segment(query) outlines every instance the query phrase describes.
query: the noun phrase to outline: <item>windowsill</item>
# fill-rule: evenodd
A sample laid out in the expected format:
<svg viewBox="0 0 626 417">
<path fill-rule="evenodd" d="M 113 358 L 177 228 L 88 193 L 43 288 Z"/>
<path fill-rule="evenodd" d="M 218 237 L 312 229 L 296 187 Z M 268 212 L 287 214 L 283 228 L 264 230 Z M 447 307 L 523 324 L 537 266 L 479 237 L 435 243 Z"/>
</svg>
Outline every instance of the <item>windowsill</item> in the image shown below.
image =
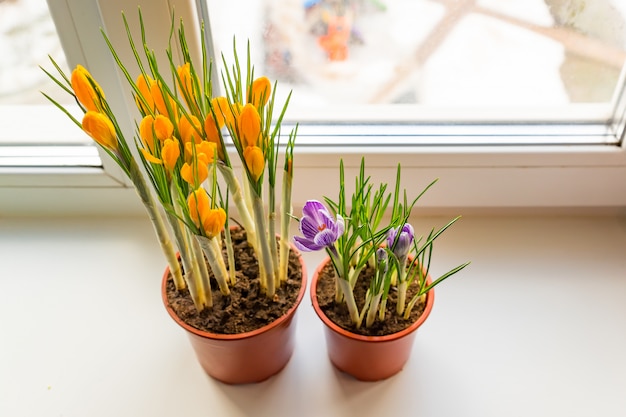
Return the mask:
<svg viewBox="0 0 626 417">
<path fill-rule="evenodd" d="M 4 399 L 0 404 L 0 415 L 38 416 L 42 415 L 137 416 L 206 415 L 232 415 L 319 416 L 403 414 L 453 416 L 491 416 L 514 415 L 621 416 L 626 406 L 623 394 L 626 390 L 626 332 L 625 274 L 626 218 L 618 216 L 505 216 L 489 218 L 469 215 L 442 236 L 435 255 L 435 274 L 466 260 L 473 261 L 468 268 L 436 289 L 435 308 L 418 335 L 408 364 L 399 375 L 379 383 L 359 383 L 334 370 L 326 357 L 322 328 L 306 296 L 299 310 L 295 355 L 283 372 L 264 383 L 242 387 L 221 385 L 203 374 L 187 339 L 167 315 L 160 301 L 159 281 L 165 265 L 148 221 L 142 218 L 0 219 L 0 252 L 5 260 L 2 280 L 4 299 L 0 306 L 3 340 L 0 349 L 0 387 Z M 419 230 L 444 223 L 444 218 L 421 219 L 414 223 Z M 324 254 L 305 254 L 309 275 Z"/>
</svg>

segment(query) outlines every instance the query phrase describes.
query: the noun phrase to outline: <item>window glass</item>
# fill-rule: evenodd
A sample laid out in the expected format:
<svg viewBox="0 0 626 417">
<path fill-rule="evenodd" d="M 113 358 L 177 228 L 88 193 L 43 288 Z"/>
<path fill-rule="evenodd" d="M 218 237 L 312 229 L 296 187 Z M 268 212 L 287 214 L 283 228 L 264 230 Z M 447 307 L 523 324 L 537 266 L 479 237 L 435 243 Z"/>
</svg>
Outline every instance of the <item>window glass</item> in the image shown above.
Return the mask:
<svg viewBox="0 0 626 417">
<path fill-rule="evenodd" d="M 39 0 L 0 0 L 0 50 L 2 54 L 0 61 L 0 118 L 3 128 L 0 134 L 0 142 L 3 146 L 0 165 L 29 165 L 33 152 L 53 154 L 61 157 L 74 151 L 69 148 L 63 148 L 58 145 L 92 144 L 90 140 L 41 94 L 42 90 L 61 104 L 71 107 L 74 103 L 72 98 L 53 82 L 39 66 L 56 75 L 49 57 L 53 58 L 66 74 L 69 74 L 64 53 L 46 2 Z M 94 148 L 81 150 L 92 161 L 98 160 L 97 150 Z M 58 149 L 51 150 L 31 148 L 35 144 L 55 145 Z M 66 164 L 60 158 L 58 164 Z"/>
<path fill-rule="evenodd" d="M 0 61 L 0 104 L 48 104 L 47 100 L 41 95 L 40 90 L 52 93 L 59 91 L 39 67 L 51 68 L 49 54 L 67 72 L 67 66 L 62 48 L 53 22 L 50 16 L 46 2 L 39 0 L 0 0 L 0 49 L 3 55 Z M 55 98 L 69 104 L 68 94 L 56 94 Z"/>
<path fill-rule="evenodd" d="M 565 115 L 576 107 L 599 109 L 602 117 L 609 117 L 613 108 L 611 104 L 625 60 L 626 18 L 626 2 L 619 0 L 282 0 L 206 0 L 214 48 L 228 55 L 235 35 L 240 57 L 246 57 L 245 44 L 250 41 L 255 71 L 278 79 L 285 91 L 294 90 L 290 113 L 315 119 L 343 117 L 358 108 L 367 120 L 411 119 L 426 107 L 454 118 L 481 109 L 489 109 L 492 113 L 479 113 L 480 119 L 505 116 L 526 119 L 530 116 Z M 526 117 L 519 109 L 529 111 Z"/>
</svg>

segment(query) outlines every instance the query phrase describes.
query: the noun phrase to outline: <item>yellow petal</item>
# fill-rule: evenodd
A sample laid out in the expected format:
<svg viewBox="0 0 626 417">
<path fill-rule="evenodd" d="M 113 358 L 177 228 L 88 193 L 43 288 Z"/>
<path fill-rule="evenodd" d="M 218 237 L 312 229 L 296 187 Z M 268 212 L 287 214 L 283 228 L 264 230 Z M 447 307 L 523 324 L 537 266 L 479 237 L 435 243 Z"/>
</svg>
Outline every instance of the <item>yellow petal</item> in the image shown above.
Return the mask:
<svg viewBox="0 0 626 417">
<path fill-rule="evenodd" d="M 224 126 L 227 115 L 232 114 L 230 111 L 230 107 L 228 101 L 226 97 L 221 96 L 221 97 L 212 98 L 211 103 L 215 114 L 217 125 L 221 128 Z"/>
<path fill-rule="evenodd" d="M 259 147 L 255 146 L 251 146 L 244 149 L 244 159 L 249 172 L 254 181 L 258 181 L 263 172 L 264 168 L 265 161 L 264 156 L 262 151 Z"/>
<path fill-rule="evenodd" d="M 238 119 L 239 137 L 242 147 L 252 147 L 258 145 L 258 141 L 261 131 L 261 119 L 256 107 L 249 103 L 244 106 Z"/>
<path fill-rule="evenodd" d="M 205 120 L 204 125 L 204 131 L 206 136 L 206 140 L 210 142 L 215 144 L 218 152 L 218 156 L 220 160 L 224 160 L 224 157 L 220 139 L 218 128 L 215 120 L 212 115 L 209 114 Z"/>
<path fill-rule="evenodd" d="M 195 102 L 194 86 L 194 80 L 197 85 L 197 78 L 196 81 L 191 73 L 191 67 L 189 62 L 177 67 L 177 72 L 179 79 L 179 90 L 187 105 L 191 109 Z"/>
<path fill-rule="evenodd" d="M 159 114 L 169 117 L 170 116 L 167 105 L 165 100 L 168 100 L 170 110 L 173 112 L 173 116 L 176 117 L 177 111 L 176 104 L 173 99 L 172 100 L 157 82 L 152 83 L 150 91 L 156 107 Z"/>
<path fill-rule="evenodd" d="M 110 119 L 105 115 L 96 111 L 89 111 L 85 113 L 82 122 L 82 127 L 86 133 L 88 133 L 97 143 L 106 148 L 113 151 L 118 149 L 117 137 L 114 126 Z"/>
<path fill-rule="evenodd" d="M 147 161 L 152 163 L 155 164 L 161 165 L 163 162 L 162 160 L 157 158 L 151 154 L 144 148 L 140 148 L 140 150 L 142 154 Z"/>
<path fill-rule="evenodd" d="M 195 160 L 190 163 L 186 162 L 183 165 L 180 172 L 181 176 L 186 182 L 195 187 L 197 187 L 208 178 L 208 164 L 209 166 L 208 156 L 204 154 L 197 154 Z"/>
<path fill-rule="evenodd" d="M 198 118 L 192 115 L 183 115 L 179 121 L 179 130 L 181 138 L 184 143 L 191 142 L 193 138 L 195 143 L 199 143 L 203 140 L 202 135 L 203 130 L 202 125 L 198 119 Z"/>
<path fill-rule="evenodd" d="M 201 224 L 202 214 L 203 213 L 210 209 L 210 203 L 208 195 L 203 188 L 199 188 L 194 191 L 188 196 L 187 202 L 189 209 L 189 213 L 192 220 L 197 227 L 200 227 Z"/>
<path fill-rule="evenodd" d="M 153 127 L 156 137 L 161 141 L 171 138 L 174 130 L 174 127 L 170 119 L 162 115 L 157 115 L 154 121 Z"/>
<path fill-rule="evenodd" d="M 99 105 L 100 99 L 98 93 L 104 99 L 105 97 L 103 92 L 99 85 L 93 79 L 88 71 L 82 65 L 77 65 L 75 69 L 72 71 L 71 78 L 71 86 L 79 102 L 89 111 L 99 111 Z"/>
<path fill-rule="evenodd" d="M 173 171 L 180 155 L 180 144 L 178 140 L 174 139 L 166 139 L 161 150 L 161 156 L 165 166 L 167 167 L 170 172 Z"/>
<path fill-rule="evenodd" d="M 148 114 L 155 111 L 155 106 L 154 101 L 151 94 L 151 86 L 156 82 L 151 78 L 149 77 L 146 79 L 143 74 L 139 74 L 135 82 L 141 95 L 147 103 L 149 109 L 145 108 L 145 106 L 141 100 L 137 96 L 135 99 L 136 103 L 142 114 Z"/>
<path fill-rule="evenodd" d="M 148 148 L 150 152 L 154 153 L 155 149 L 155 140 L 153 126 L 155 119 L 152 115 L 146 115 L 141 121 L 139 125 L 139 134 L 144 146 Z"/>
<path fill-rule="evenodd" d="M 268 102 L 271 92 L 271 83 L 268 78 L 263 76 L 253 81 L 252 85 L 252 89 L 251 102 L 257 109 Z"/>
<path fill-rule="evenodd" d="M 202 221 L 203 228 L 206 235 L 211 238 L 220 234 L 224 227 L 226 219 L 226 215 L 225 211 L 221 208 L 214 209 L 210 209 L 203 212 L 201 217 Z"/>
</svg>

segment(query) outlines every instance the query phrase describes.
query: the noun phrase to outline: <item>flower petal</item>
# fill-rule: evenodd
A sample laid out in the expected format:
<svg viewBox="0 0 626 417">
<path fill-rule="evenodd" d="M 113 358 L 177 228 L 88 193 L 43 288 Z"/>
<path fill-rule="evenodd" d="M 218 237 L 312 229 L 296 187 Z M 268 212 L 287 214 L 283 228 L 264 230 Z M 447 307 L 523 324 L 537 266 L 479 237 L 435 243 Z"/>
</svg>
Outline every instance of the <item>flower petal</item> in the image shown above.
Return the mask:
<svg viewBox="0 0 626 417">
<path fill-rule="evenodd" d="M 315 236 L 314 241 L 315 244 L 324 247 L 331 246 L 337 239 L 337 235 L 335 231 L 331 229 L 324 229 Z"/>
<path fill-rule="evenodd" d="M 323 211 L 323 212 L 328 213 L 327 208 L 320 202 L 316 200 L 308 200 L 305 204 L 302 210 L 304 217 L 309 217 L 313 219 L 319 223 L 323 219 L 319 213 Z"/>
<path fill-rule="evenodd" d="M 294 245 L 300 250 L 305 252 L 316 251 L 322 249 L 323 247 L 316 244 L 312 241 L 308 239 L 298 236 L 294 236 Z"/>
<path fill-rule="evenodd" d="M 315 220 L 310 217 L 303 217 L 300 221 L 300 232 L 307 238 L 312 240 L 319 231 L 319 224 L 315 222 Z"/>
</svg>

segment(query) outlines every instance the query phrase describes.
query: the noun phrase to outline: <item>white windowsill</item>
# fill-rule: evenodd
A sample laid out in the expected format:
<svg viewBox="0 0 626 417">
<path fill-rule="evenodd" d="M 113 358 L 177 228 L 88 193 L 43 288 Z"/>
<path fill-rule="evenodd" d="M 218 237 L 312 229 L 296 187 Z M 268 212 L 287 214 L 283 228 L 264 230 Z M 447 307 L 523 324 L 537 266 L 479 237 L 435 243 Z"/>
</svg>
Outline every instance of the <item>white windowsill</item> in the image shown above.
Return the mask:
<svg viewBox="0 0 626 417">
<path fill-rule="evenodd" d="M 295 355 L 282 373 L 261 384 L 237 387 L 222 385 L 204 375 L 183 332 L 169 319 L 160 301 L 159 282 L 165 264 L 146 218 L 0 219 L 0 251 L 5 259 L 2 280 L 4 298 L 0 306 L 2 341 L 0 345 L 0 415 L 15 416 L 69 415 L 98 416 L 246 415 L 300 416 L 399 415 L 500 417 L 505 415 L 621 417 L 626 407 L 626 358 L 625 270 L 626 222 L 625 217 L 466 217 L 443 235 L 435 255 L 435 274 L 468 259 L 471 266 L 436 289 L 436 302 L 431 316 L 418 333 L 411 358 L 401 374 L 380 383 L 360 383 L 334 370 L 327 359 L 321 326 L 306 295 L 297 315 L 298 326 Z M 418 229 L 444 224 L 445 218 L 425 218 L 414 223 Z M 304 254 L 310 276 L 323 254 Z"/>
</svg>

